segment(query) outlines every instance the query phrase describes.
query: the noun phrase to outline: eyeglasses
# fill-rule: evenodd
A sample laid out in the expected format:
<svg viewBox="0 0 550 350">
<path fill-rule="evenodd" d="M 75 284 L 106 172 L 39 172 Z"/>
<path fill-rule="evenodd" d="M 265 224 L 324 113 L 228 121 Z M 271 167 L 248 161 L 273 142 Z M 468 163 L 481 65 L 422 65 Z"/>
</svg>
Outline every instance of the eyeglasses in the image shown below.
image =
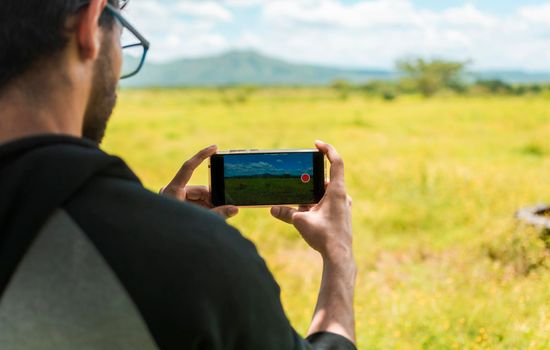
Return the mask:
<svg viewBox="0 0 550 350">
<path fill-rule="evenodd" d="M 144 64 L 146 56 L 150 46 L 150 43 L 146 40 L 144 36 L 139 33 L 122 15 L 119 10 L 110 4 L 106 4 L 106 11 L 114 17 L 122 26 L 121 44 L 123 55 L 123 62 L 121 79 L 125 79 L 134 76 L 140 71 Z M 124 7 L 127 3 L 126 1 L 122 7 Z"/>
<path fill-rule="evenodd" d="M 122 32 L 120 41 L 123 55 L 123 60 L 122 71 L 120 79 L 125 79 L 134 76 L 139 73 L 143 66 L 150 46 L 149 41 L 144 36 L 140 34 L 138 30 L 128 22 L 120 12 L 120 10 L 108 3 L 105 8 L 105 11 L 115 18 L 119 22 L 122 27 Z M 127 4 L 129 0 L 121 1 L 121 8 L 124 8 Z M 90 4 L 86 1 L 79 6 L 79 9 Z"/>
</svg>

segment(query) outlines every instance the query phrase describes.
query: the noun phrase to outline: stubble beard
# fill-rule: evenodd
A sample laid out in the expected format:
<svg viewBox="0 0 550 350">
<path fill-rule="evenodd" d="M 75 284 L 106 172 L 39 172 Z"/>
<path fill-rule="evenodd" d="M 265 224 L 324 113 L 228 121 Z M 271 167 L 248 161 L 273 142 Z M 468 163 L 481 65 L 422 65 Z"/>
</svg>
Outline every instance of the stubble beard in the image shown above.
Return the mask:
<svg viewBox="0 0 550 350">
<path fill-rule="evenodd" d="M 118 79 L 113 68 L 112 52 L 113 48 L 111 44 L 109 35 L 105 35 L 101 47 L 99 55 L 94 68 L 94 75 L 92 87 L 88 104 L 85 114 L 82 133 L 83 137 L 93 141 L 98 144 L 101 144 L 110 118 L 112 114 L 117 101 L 117 91 Z"/>
</svg>

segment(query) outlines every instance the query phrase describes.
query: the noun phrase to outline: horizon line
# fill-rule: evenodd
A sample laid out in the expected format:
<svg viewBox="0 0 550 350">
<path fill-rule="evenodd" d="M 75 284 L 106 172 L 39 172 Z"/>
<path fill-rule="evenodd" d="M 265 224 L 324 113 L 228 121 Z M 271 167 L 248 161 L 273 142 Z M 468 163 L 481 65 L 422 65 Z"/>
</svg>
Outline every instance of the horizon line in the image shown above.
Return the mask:
<svg viewBox="0 0 550 350">
<path fill-rule="evenodd" d="M 395 68 L 389 68 L 378 66 L 360 66 L 350 65 L 346 66 L 335 64 L 333 65 L 322 63 L 289 59 L 270 54 L 254 48 L 234 48 L 210 53 L 201 55 L 185 56 L 163 60 L 155 60 L 150 57 L 147 58 L 146 65 L 161 66 L 177 63 L 183 61 L 203 60 L 223 57 L 232 54 L 245 54 L 256 55 L 266 59 L 276 60 L 287 64 L 312 67 L 353 71 L 371 71 L 393 73 L 397 71 Z M 511 67 L 480 67 L 467 69 L 467 73 L 492 72 L 512 72 L 532 74 L 550 74 L 550 67 L 546 70 L 532 70 L 527 68 Z M 414 59 L 421 58 L 432 60 L 437 59 L 451 61 L 458 61 L 441 56 L 431 55 L 433 56 L 411 55 L 407 57 Z"/>
</svg>

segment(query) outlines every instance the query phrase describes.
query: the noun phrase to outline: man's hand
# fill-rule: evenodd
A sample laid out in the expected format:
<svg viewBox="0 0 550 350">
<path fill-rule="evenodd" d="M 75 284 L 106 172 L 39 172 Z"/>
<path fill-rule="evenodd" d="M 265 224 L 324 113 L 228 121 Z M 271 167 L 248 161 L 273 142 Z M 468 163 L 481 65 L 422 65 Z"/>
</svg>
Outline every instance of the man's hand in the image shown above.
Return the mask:
<svg viewBox="0 0 550 350">
<path fill-rule="evenodd" d="M 238 214 L 238 208 L 234 206 L 224 206 L 214 208 L 211 199 L 211 194 L 209 188 L 205 186 L 187 186 L 195 170 L 207 159 L 217 152 L 217 146 L 211 146 L 202 150 L 190 159 L 185 162 L 172 181 L 160 191 L 161 194 L 192 203 L 211 210 L 225 218 L 229 218 Z"/>
<path fill-rule="evenodd" d="M 325 258 L 331 261 L 338 261 L 342 259 L 350 259 L 352 255 L 351 197 L 347 195 L 344 178 L 344 166 L 342 158 L 332 146 L 317 140 L 316 145 L 318 149 L 326 155 L 331 163 L 330 180 L 326 188 L 325 196 L 318 204 L 312 207 L 301 207 L 297 209 L 286 207 L 274 207 L 270 210 L 273 216 L 295 226 L 308 244 Z"/>
<path fill-rule="evenodd" d="M 330 182 L 327 186 L 324 198 L 316 205 L 312 207 L 302 207 L 297 210 L 289 207 L 273 207 L 271 212 L 274 217 L 294 225 L 309 245 L 323 256 L 323 276 L 317 304 L 312 322 L 308 334 L 312 335 L 321 332 L 329 332 L 341 335 L 355 343 L 355 333 L 354 296 L 356 273 L 356 267 L 352 250 L 351 198 L 347 195 L 345 185 L 343 160 L 333 147 L 323 142 L 317 141 L 315 146 L 326 155 L 331 163 Z"/>
</svg>

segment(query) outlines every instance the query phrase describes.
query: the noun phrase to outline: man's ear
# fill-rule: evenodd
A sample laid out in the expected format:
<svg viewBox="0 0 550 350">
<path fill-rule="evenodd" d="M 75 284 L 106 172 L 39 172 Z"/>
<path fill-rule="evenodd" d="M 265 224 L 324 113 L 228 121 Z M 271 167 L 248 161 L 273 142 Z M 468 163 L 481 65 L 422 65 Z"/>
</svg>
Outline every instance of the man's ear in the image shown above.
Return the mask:
<svg viewBox="0 0 550 350">
<path fill-rule="evenodd" d="M 86 60 L 95 60 L 99 54 L 100 46 L 100 36 L 99 19 L 106 6 L 108 0 L 91 0 L 88 6 L 81 11 L 79 16 L 77 28 L 77 42 L 81 59 Z"/>
</svg>

